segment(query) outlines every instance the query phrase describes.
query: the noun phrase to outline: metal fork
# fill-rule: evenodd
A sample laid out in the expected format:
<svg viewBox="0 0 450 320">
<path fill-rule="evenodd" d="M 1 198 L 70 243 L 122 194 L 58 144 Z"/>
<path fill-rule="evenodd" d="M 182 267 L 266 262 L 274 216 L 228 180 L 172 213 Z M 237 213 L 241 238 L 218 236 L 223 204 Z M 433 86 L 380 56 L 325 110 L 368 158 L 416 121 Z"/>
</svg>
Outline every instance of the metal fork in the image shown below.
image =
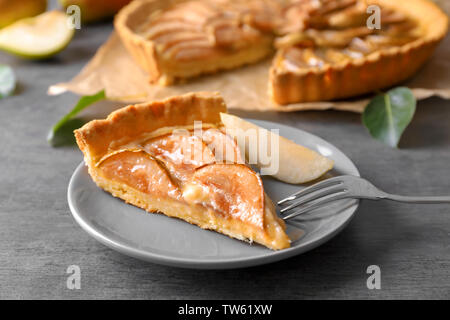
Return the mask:
<svg viewBox="0 0 450 320">
<path fill-rule="evenodd" d="M 399 202 L 428 204 L 435 203 L 450 203 L 450 196 L 441 196 L 431 197 L 423 196 L 415 197 L 396 195 L 387 193 L 380 190 L 367 180 L 355 176 L 345 175 L 328 179 L 317 183 L 300 191 L 295 193 L 288 197 L 278 202 L 279 206 L 284 206 L 280 211 L 284 220 L 290 219 L 306 213 L 323 206 L 331 202 L 344 199 L 359 199 L 380 200 L 385 199 Z M 294 209 L 298 209 L 293 213 Z"/>
</svg>

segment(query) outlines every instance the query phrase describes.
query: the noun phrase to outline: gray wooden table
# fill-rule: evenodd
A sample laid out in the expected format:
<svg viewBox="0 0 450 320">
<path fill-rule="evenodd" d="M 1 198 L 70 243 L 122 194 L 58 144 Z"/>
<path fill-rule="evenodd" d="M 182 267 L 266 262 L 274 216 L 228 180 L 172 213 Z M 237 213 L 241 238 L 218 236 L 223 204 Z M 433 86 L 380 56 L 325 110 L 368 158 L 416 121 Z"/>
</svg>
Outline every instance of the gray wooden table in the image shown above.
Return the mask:
<svg viewBox="0 0 450 320">
<path fill-rule="evenodd" d="M 51 84 L 69 79 L 79 71 L 112 30 L 109 25 L 98 25 L 82 29 L 66 51 L 53 60 L 38 62 L 28 62 L 0 54 L 0 63 L 10 64 L 18 74 L 19 86 L 16 95 L 0 102 L 0 298 L 51 298 L 148 298 L 152 299 L 203 298 L 255 298 L 293 299 L 302 298 L 450 298 L 450 205 L 419 206 L 382 202 L 375 203 L 363 202 L 355 218 L 341 234 L 326 244 L 306 254 L 267 266 L 232 271 L 199 271 L 178 269 L 146 263 L 119 254 L 96 242 L 78 226 L 70 214 L 66 198 L 67 185 L 73 171 L 83 158 L 76 147 L 53 149 L 45 142 L 48 129 L 75 104 L 77 97 L 70 94 L 53 97 L 46 96 L 47 87 Z M 240 116 L 274 121 L 304 129 L 333 143 L 352 158 L 364 176 L 386 191 L 408 194 L 450 194 L 450 102 L 434 98 L 420 103 L 415 119 L 404 135 L 400 150 L 393 150 L 371 139 L 361 124 L 360 115 L 341 112 L 302 112 L 286 114 L 236 112 Z M 66 286 L 68 265 L 78 265 L 81 269 L 81 290 L 69 290 Z M 381 269 L 381 290 L 367 290 L 368 265 L 378 265 Z"/>
</svg>

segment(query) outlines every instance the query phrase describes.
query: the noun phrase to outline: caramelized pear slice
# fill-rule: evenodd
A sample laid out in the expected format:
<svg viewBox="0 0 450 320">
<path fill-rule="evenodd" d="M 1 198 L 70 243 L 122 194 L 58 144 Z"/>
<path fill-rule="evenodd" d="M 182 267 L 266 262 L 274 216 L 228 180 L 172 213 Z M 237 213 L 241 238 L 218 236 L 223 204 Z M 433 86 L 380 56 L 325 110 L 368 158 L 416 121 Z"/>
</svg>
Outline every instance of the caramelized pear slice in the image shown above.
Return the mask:
<svg viewBox="0 0 450 320">
<path fill-rule="evenodd" d="M 207 144 L 208 148 L 213 152 L 217 163 L 237 163 L 244 164 L 245 161 L 241 154 L 240 150 L 233 138 L 227 135 L 218 129 L 214 128 L 210 128 L 202 133 L 202 137 L 203 141 Z"/>
<path fill-rule="evenodd" d="M 181 193 L 176 184 L 172 181 L 167 172 L 158 162 L 145 152 L 141 151 L 124 151 L 113 155 L 102 162 L 99 166 L 102 173 L 107 179 L 121 182 L 141 192 L 152 195 L 162 197 L 169 197 L 177 199 L 181 199 Z"/>
<path fill-rule="evenodd" d="M 183 191 L 183 196 L 186 201 L 212 208 L 217 212 L 234 219 L 238 219 L 253 226 L 260 228 L 264 228 L 264 194 L 262 182 L 260 178 L 256 173 L 246 166 L 241 164 L 211 164 L 197 169 L 190 183 L 186 185 Z"/>
<path fill-rule="evenodd" d="M 194 135 L 190 131 L 184 130 L 170 135 L 168 135 L 152 139 L 145 144 L 144 148 L 146 152 L 163 162 L 168 169 L 171 175 L 181 182 L 188 180 L 195 170 L 203 165 L 215 162 L 215 158 L 213 153 L 200 138 Z"/>
<path fill-rule="evenodd" d="M 276 178 L 287 183 L 298 184 L 308 182 L 318 178 L 328 171 L 332 169 L 334 162 L 314 151 L 295 143 L 294 142 L 244 120 L 240 118 L 229 114 L 221 113 L 221 119 L 226 129 L 227 134 L 233 136 L 237 141 L 242 153 L 246 155 L 246 159 L 253 165 L 254 164 L 260 168 L 267 167 L 278 168 L 277 172 L 271 175 Z M 251 132 L 256 134 L 256 139 L 248 139 L 256 144 L 256 148 L 251 146 L 237 136 Z M 272 139 L 279 139 L 278 150 L 268 150 L 272 144 Z M 261 149 L 261 145 L 260 140 L 263 136 L 267 137 L 267 150 Z M 265 163 L 263 158 L 267 155 L 271 155 L 269 163 Z M 278 160 L 278 165 L 274 162 Z"/>
</svg>

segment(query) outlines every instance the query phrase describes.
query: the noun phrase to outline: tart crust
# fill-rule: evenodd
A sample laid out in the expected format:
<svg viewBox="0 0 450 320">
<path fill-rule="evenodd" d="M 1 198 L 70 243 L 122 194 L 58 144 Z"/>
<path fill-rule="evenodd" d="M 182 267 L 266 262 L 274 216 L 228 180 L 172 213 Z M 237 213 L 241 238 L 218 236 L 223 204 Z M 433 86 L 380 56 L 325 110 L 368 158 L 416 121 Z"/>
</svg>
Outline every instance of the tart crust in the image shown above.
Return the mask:
<svg viewBox="0 0 450 320">
<path fill-rule="evenodd" d="M 152 139 L 166 136 L 176 129 L 194 128 L 194 121 L 202 121 L 204 128 L 221 128 L 220 112 L 226 112 L 225 103 L 218 93 L 193 93 L 169 98 L 165 100 L 129 106 L 114 112 L 104 120 L 95 120 L 88 123 L 80 129 L 75 131 L 76 140 L 84 155 L 85 162 L 88 167 L 89 173 L 96 184 L 103 189 L 131 204 L 144 209 L 149 212 L 162 213 L 171 217 L 179 218 L 205 229 L 210 229 L 240 240 L 254 241 L 275 250 L 286 248 L 290 246 L 290 241 L 285 232 L 285 225 L 282 219 L 278 218 L 272 201 L 264 192 L 260 177 L 249 168 L 242 164 L 217 164 L 217 166 L 243 166 L 235 169 L 243 170 L 250 175 L 252 179 L 233 179 L 233 183 L 243 184 L 243 188 L 250 190 L 258 190 L 262 202 L 251 212 L 259 212 L 258 216 L 262 219 L 261 223 L 249 223 L 253 217 L 239 218 L 232 214 L 225 214 L 214 206 L 202 204 L 180 196 L 191 183 L 181 186 L 176 197 L 162 196 L 157 192 L 148 192 L 146 188 L 139 188 L 125 181 L 107 174 L 102 167 L 103 163 L 114 156 L 123 152 L 134 152 L 141 153 L 157 164 L 155 168 L 159 166 L 159 161 L 147 154 L 144 144 Z M 169 171 L 161 161 L 160 169 L 171 179 Z M 151 183 L 160 183 L 160 179 Z M 202 180 L 191 180 L 196 183 Z M 177 185 L 175 181 L 169 185 Z M 246 181 L 252 185 L 245 185 Z M 208 197 L 215 194 L 206 194 Z M 205 176 L 209 180 L 209 174 Z M 228 169 L 223 167 L 217 169 Z"/>
</svg>

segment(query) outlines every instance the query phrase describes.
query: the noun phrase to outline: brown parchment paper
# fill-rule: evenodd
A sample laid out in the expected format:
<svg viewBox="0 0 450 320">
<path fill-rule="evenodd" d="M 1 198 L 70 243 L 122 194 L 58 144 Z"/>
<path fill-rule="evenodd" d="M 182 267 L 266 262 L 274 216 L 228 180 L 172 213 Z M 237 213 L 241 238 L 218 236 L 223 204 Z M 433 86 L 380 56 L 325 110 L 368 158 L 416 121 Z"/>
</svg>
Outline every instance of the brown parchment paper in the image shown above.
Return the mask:
<svg viewBox="0 0 450 320">
<path fill-rule="evenodd" d="M 160 99 L 189 92 L 202 91 L 219 91 L 226 101 L 228 108 L 252 111 L 278 111 L 319 110 L 332 109 L 358 112 L 362 112 L 370 97 L 331 102 L 300 103 L 281 106 L 274 104 L 267 94 L 270 59 L 254 65 L 244 67 L 234 70 L 194 79 L 184 84 L 167 87 L 149 84 L 147 74 L 136 64 L 122 44 L 118 36 L 113 32 L 111 36 L 79 74 L 69 82 L 55 84 L 49 88 L 48 93 L 54 95 L 69 91 L 82 95 L 90 95 L 104 89 L 107 97 L 112 100 L 130 103 L 135 103 L 149 100 Z M 411 88 L 417 99 L 424 99 L 434 95 L 450 100 L 450 36 L 447 36 L 438 48 L 433 56 L 419 72 L 415 77 L 402 84 Z"/>
</svg>

